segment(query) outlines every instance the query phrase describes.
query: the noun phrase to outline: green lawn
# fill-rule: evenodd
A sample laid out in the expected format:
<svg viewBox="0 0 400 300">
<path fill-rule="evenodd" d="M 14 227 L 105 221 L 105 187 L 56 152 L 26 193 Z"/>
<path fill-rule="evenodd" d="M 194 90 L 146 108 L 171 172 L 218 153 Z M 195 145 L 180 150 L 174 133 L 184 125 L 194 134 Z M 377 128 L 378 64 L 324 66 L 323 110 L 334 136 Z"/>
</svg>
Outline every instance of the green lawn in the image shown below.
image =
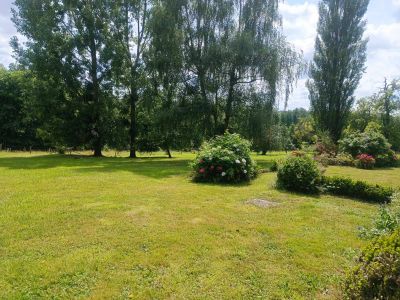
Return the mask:
<svg viewBox="0 0 400 300">
<path fill-rule="evenodd" d="M 354 255 L 354 250 L 364 243 L 357 238 L 357 226 L 369 224 L 378 207 L 357 201 L 326 196 L 312 197 L 281 192 L 274 189 L 275 173 L 264 174 L 249 185 L 225 186 L 192 183 L 188 176 L 190 171 L 188 165 L 194 154 L 179 154 L 173 159 L 156 157 L 132 161 L 126 158 L 82 158 L 41 153 L 27 154 L 2 152 L 0 156 L 0 299 L 66 299 L 79 298 L 102 299 L 231 299 L 235 298 L 244 299 L 328 299 L 339 297 L 339 283 L 345 266 L 350 264 Z M 396 186 L 400 181 L 400 169 L 365 172 L 348 168 L 330 168 L 328 174 L 340 174 Z M 261 198 L 281 203 L 277 207 L 262 209 L 248 205 L 245 200 Z M 276 152 L 265 157 L 254 156 L 261 166 L 267 167 L 271 161 L 286 154 Z"/>
</svg>

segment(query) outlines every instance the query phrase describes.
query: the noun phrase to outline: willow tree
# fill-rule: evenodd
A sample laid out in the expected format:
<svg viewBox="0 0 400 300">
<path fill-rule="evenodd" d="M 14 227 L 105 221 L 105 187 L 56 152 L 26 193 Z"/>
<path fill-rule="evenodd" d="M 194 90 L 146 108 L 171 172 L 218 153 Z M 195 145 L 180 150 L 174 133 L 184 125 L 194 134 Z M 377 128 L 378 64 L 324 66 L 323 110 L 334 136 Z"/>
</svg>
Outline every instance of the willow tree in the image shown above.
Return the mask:
<svg viewBox="0 0 400 300">
<path fill-rule="evenodd" d="M 208 125 L 211 133 L 220 133 L 229 129 L 240 105 L 246 102 L 246 96 L 256 91 L 265 95 L 266 107 L 271 107 L 270 102 L 274 105 L 279 91 L 289 95 L 291 85 L 302 70 L 302 57 L 292 49 L 283 36 L 282 31 L 278 0 L 228 0 L 202 0 L 198 1 L 186 0 L 183 6 L 183 12 L 185 40 L 185 49 L 188 74 L 193 76 L 204 104 L 205 121 Z"/>
<path fill-rule="evenodd" d="M 355 100 L 354 93 L 360 81 L 365 70 L 367 40 L 363 38 L 366 25 L 364 17 L 370 0 L 354 0 L 350 1 L 336 0 L 322 0 L 319 5 L 319 19 L 314 58 L 310 68 L 310 79 L 307 83 L 312 112 L 316 123 L 320 130 L 327 131 L 335 141 L 339 141 L 351 108 Z"/>
</svg>

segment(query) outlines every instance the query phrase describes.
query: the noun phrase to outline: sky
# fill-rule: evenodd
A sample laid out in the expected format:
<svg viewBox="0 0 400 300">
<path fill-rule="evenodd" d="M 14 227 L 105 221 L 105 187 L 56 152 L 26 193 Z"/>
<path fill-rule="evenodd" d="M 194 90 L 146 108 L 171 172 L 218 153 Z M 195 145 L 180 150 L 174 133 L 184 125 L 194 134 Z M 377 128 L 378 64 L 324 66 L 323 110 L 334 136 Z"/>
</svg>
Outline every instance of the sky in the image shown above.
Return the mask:
<svg viewBox="0 0 400 300">
<path fill-rule="evenodd" d="M 370 95 L 377 91 L 382 84 L 385 78 L 391 79 L 396 78 L 400 78 L 400 0 L 370 0 L 370 4 L 366 17 L 368 23 L 365 36 L 369 38 L 367 68 L 365 73 L 356 92 L 356 97 L 358 98 Z M 281 13 L 283 17 L 283 28 L 289 42 L 293 44 L 298 51 L 302 51 L 306 60 L 310 61 L 313 55 L 316 30 L 318 19 L 318 0 L 285 0 L 281 5 Z M 17 34 L 13 24 L 10 19 L 11 15 L 11 8 L 13 0 L 0 0 L 0 64 L 7 66 L 13 61 L 9 45 L 9 41 L 11 37 Z M 300 107 L 309 108 L 308 92 L 305 86 L 307 78 L 305 77 L 299 80 L 289 100 L 289 109 Z"/>
</svg>

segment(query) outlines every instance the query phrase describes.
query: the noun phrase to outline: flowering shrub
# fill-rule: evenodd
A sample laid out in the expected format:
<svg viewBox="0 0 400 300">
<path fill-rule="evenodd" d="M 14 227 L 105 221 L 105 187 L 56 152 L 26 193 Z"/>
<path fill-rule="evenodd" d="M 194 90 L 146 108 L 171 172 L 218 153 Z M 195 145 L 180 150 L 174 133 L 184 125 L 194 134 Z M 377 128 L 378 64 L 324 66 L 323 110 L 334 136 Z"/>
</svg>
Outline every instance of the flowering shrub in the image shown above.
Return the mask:
<svg viewBox="0 0 400 300">
<path fill-rule="evenodd" d="M 277 184 L 278 188 L 282 188 L 287 190 L 292 191 L 307 193 L 318 193 L 319 189 L 319 184 L 321 180 L 321 172 L 316 162 L 310 158 L 306 156 L 301 157 L 295 156 L 290 156 L 285 162 L 278 170 L 277 180 Z"/>
<path fill-rule="evenodd" d="M 222 136 L 219 136 L 203 144 L 199 154 L 192 164 L 193 172 L 194 170 L 193 178 L 195 181 L 208 182 L 216 182 L 235 183 L 252 180 L 256 175 L 256 166 L 250 155 L 250 142 L 241 138 L 238 134 L 232 134 L 226 133 Z"/>
<path fill-rule="evenodd" d="M 376 163 L 376 162 L 375 158 L 371 155 L 367 154 L 361 154 L 357 156 L 356 159 L 355 163 L 356 167 L 364 169 L 373 169 Z"/>
</svg>

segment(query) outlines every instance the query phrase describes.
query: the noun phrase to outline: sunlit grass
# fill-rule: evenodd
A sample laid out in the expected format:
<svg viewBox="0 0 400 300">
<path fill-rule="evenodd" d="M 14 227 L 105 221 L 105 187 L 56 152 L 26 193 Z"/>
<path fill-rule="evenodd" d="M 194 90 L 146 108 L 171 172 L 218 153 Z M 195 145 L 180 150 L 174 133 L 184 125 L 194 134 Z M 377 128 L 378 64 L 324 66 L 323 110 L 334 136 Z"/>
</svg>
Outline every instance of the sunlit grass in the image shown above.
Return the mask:
<svg viewBox="0 0 400 300">
<path fill-rule="evenodd" d="M 167 298 L 190 299 L 226 299 L 239 298 L 290 299 L 333 298 L 339 294 L 338 284 L 345 266 L 351 263 L 355 249 L 364 243 L 357 238 L 357 226 L 369 224 L 377 206 L 352 200 L 326 196 L 316 197 L 285 193 L 274 189 L 275 173 L 262 174 L 253 183 L 237 186 L 226 186 L 191 183 L 189 163 L 194 157 L 195 153 L 174 153 L 175 158 L 167 159 L 163 153 L 152 154 L 152 158 L 128 159 L 125 152 L 118 157 L 96 158 L 80 156 L 65 156 L 43 153 L 1 153 L 0 157 L 0 298 L 8 299 L 75 298 L 108 299 L 154 299 Z M 372 181 L 376 179 L 390 185 L 396 185 L 400 178 L 400 169 L 367 172 L 360 174 L 357 169 L 333 168 L 328 170 L 328 174 L 343 174 Z M 261 209 L 246 204 L 246 199 L 261 198 L 277 202 L 281 205 L 268 209 Z M 274 159 L 285 157 L 285 153 L 273 153 L 266 156 L 253 156 L 262 168 L 267 168 Z M 114 152 L 105 152 L 109 156 L 115 156 Z"/>
</svg>

